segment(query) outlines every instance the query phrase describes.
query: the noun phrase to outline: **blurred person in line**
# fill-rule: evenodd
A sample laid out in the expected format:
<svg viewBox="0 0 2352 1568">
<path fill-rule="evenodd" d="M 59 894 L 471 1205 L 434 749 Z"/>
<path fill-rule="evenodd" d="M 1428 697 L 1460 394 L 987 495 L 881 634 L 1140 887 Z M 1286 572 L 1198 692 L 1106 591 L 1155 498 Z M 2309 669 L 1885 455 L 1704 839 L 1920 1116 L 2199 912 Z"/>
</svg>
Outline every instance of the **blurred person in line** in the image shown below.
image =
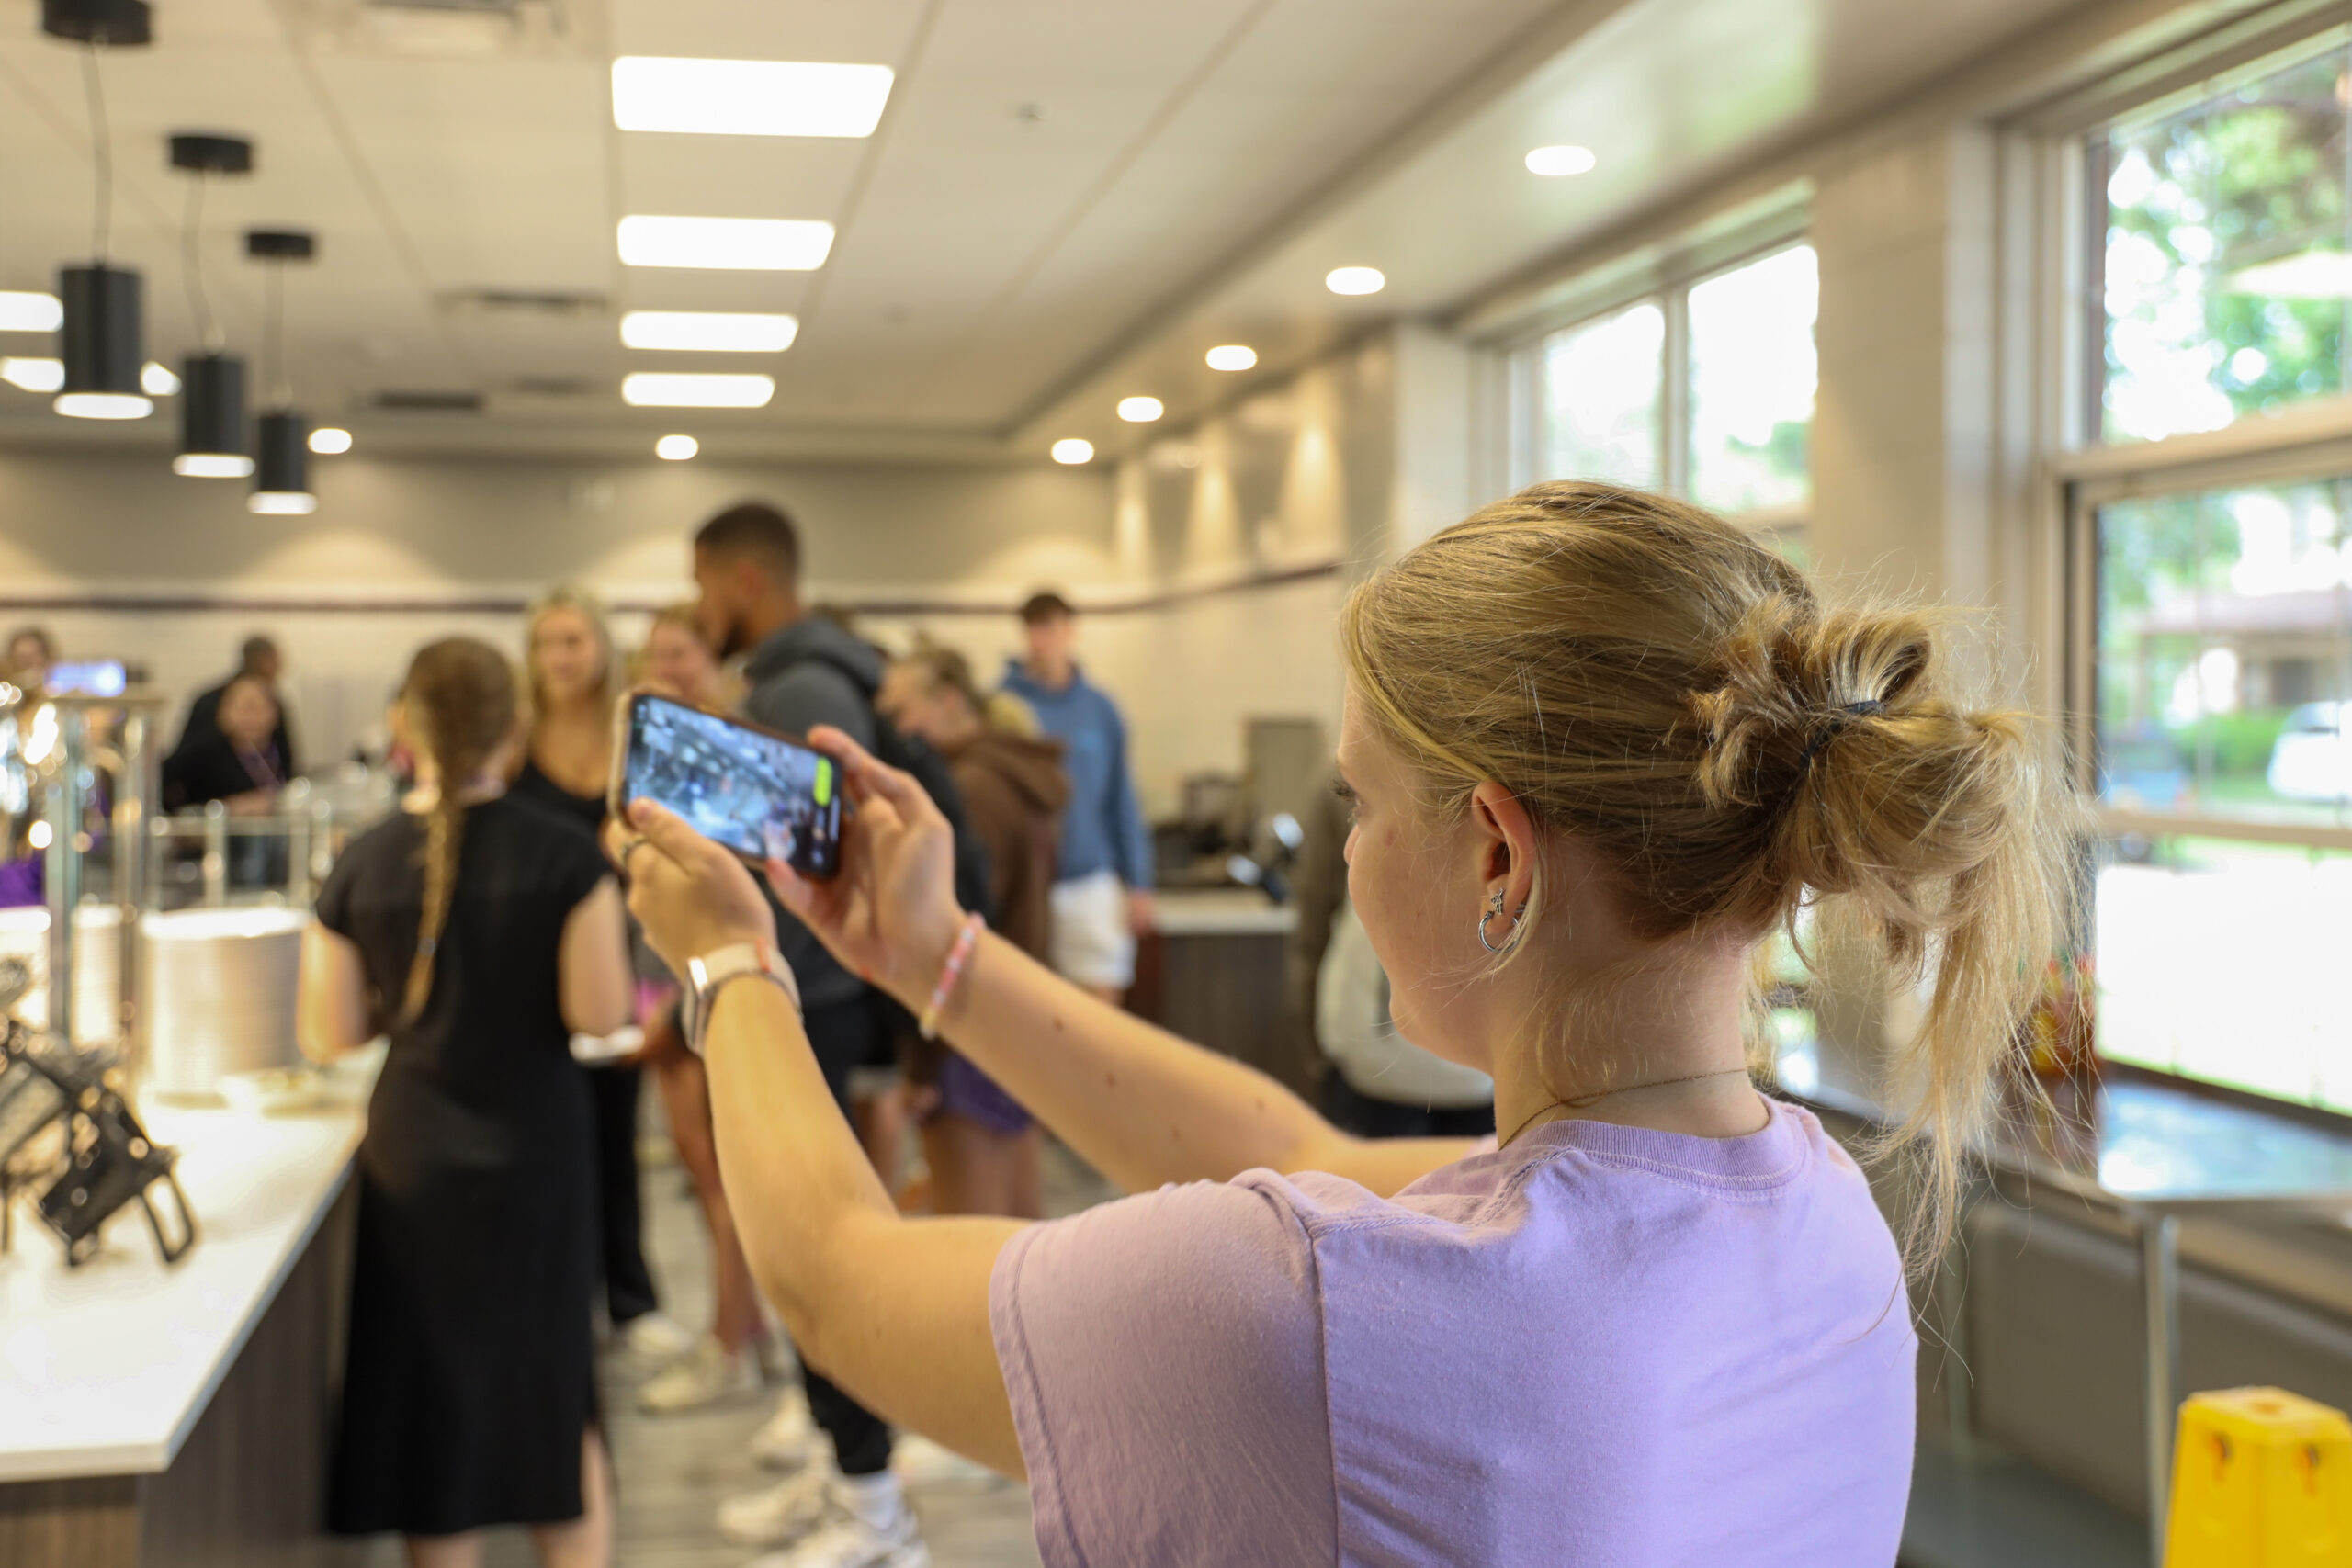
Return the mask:
<svg viewBox="0 0 2352 1568">
<path fill-rule="evenodd" d="M 526 635 L 529 728 L 513 792 L 577 823 L 593 838 L 605 821 L 613 748 L 615 705 L 620 691 L 616 654 L 602 606 L 579 589 L 560 585 L 533 604 L 526 614 Z M 642 1075 L 637 1061 L 622 1060 L 584 1066 L 595 1115 L 598 1209 L 601 1217 L 603 1277 L 608 1320 L 616 1337 L 639 1359 L 659 1367 L 692 1352 L 695 1337 L 663 1313 L 644 1252 L 638 1133 Z"/>
<path fill-rule="evenodd" d="M 811 614 L 801 595 L 802 550 L 798 530 L 779 509 L 750 501 L 722 510 L 701 526 L 692 545 L 698 624 L 721 660 L 744 659 L 741 717 L 795 737 L 826 726 L 872 746 L 880 733 L 874 704 L 885 671 L 881 655 L 831 619 Z M 827 1376 L 825 1359 L 800 1345 L 806 1404 L 789 1393 L 752 1445 L 756 1457 L 788 1474 L 773 1487 L 722 1503 L 718 1518 L 721 1533 L 739 1543 L 775 1549 L 762 1568 L 927 1568 L 929 1558 L 913 1513 L 890 1466 L 890 1427 Z M 800 923 L 771 910 L 775 944 L 800 979 L 806 1034 L 822 1086 L 844 1119 L 852 1116 L 851 1075 L 874 1054 L 885 1022 L 864 977 L 835 961 Z M 809 1425 L 829 1438 L 831 1464 Z"/>
<path fill-rule="evenodd" d="M 302 952 L 298 1015 L 304 1052 L 322 1062 L 390 1033 L 356 1162 L 359 1201 L 346 1365 L 327 1517 L 338 1534 L 403 1533 L 416 1568 L 476 1568 L 486 1527 L 528 1526 L 540 1561 L 553 1568 L 604 1568 L 612 1562 L 612 1486 L 595 1393 L 591 1303 L 596 1277 L 592 1109 L 568 1040 L 621 1028 L 629 1010 L 622 900 L 609 864 L 575 826 L 508 792 L 522 738 L 513 671 L 501 652 L 470 638 L 429 644 L 412 662 L 396 718 L 419 763 L 419 782 L 402 811 L 352 841 L 322 888 Z"/>
<path fill-rule="evenodd" d="M 49 668 L 58 660 L 55 639 L 46 628 L 26 626 L 9 635 L 6 645 L 5 671 L 0 671 L 0 677 L 26 692 L 38 692 L 45 686 Z"/>
<path fill-rule="evenodd" d="M 931 646 L 891 666 L 880 705 L 902 731 L 919 737 L 947 759 L 975 830 L 989 845 L 994 909 L 991 927 L 1039 962 L 1049 962 L 1053 890 L 1061 813 L 1071 795 L 1059 741 L 1036 737 L 1035 717 L 1005 711 L 1018 701 L 1000 694 L 994 708 L 979 690 L 966 659 L 952 649 Z M 953 1051 L 940 1050 L 932 1080 L 937 1097 L 922 1122 L 933 1213 L 1043 1217 L 1039 1171 L 1041 1134 L 1030 1114 L 981 1070 Z"/>
<path fill-rule="evenodd" d="M 1903 1253 L 1860 1168 L 1807 1110 L 1761 1094 L 1749 1077 L 1758 950 L 1808 905 L 1842 919 L 1883 990 L 1930 993 L 1893 1072 L 1923 1090 L 1891 1146 L 1914 1157 L 1914 1275 L 1925 1276 L 1949 1240 L 1970 1153 L 1989 1133 L 2063 909 L 2080 818 L 2027 715 L 1978 705 L 1939 612 L 1824 601 L 1801 570 L 1695 505 L 1600 482 L 1533 485 L 1422 542 L 1350 594 L 1339 627 L 1347 684 L 1338 761 L 1354 801 L 1348 883 L 1408 1037 L 1495 1080 L 1500 1139 L 1354 1139 L 1255 1069 L 1101 1003 L 981 927 L 952 893 L 950 831 L 912 779 L 827 729 L 852 804 L 840 876 L 820 885 L 768 866 L 781 901 L 843 962 L 884 984 L 1132 1196 L 1049 1224 L 899 1214 L 831 1106 L 806 1042 L 788 970 L 765 956 L 771 908 L 743 863 L 646 801 L 609 832 L 650 942 L 681 972 L 703 965 L 697 1041 L 710 1067 L 721 1164 L 756 1275 L 803 1349 L 906 1427 L 1027 1483 L 1047 1563 L 1741 1564 L 1757 1568 L 1885 1568 L 1896 1559 L 1911 1480 L 1917 1353 Z"/>
<path fill-rule="evenodd" d="M 1285 953 L 1285 1004 L 1294 1039 L 1307 1046 L 1308 1070 L 1303 1074 L 1323 1115 L 1341 1130 L 1361 1137 L 1474 1137 L 1494 1133 L 1493 1081 L 1487 1074 L 1422 1050 L 1403 1036 L 1392 1020 L 1390 982 L 1349 898 L 1345 845 L 1352 824 L 1343 778 L 1336 775 L 1310 811 L 1291 885 L 1297 918 Z"/>
<path fill-rule="evenodd" d="M 300 767 L 283 692 L 284 660 L 279 648 L 271 637 L 258 634 L 247 637 L 241 646 L 239 670 L 227 680 L 196 696 L 172 753 L 176 755 L 200 746 L 220 730 L 220 710 L 232 686 L 241 681 L 258 682 L 269 694 L 277 710 L 277 721 L 272 738 L 288 776 L 299 775 Z"/>
<path fill-rule="evenodd" d="M 230 682 L 217 705 L 214 724 L 165 759 L 162 770 L 164 805 L 171 810 L 187 809 L 220 800 L 232 816 L 260 816 L 274 811 L 279 793 L 293 775 L 279 742 L 281 710 L 268 685 L 258 677 L 242 676 Z"/>
<path fill-rule="evenodd" d="M 1048 591 L 1034 594 L 1021 608 L 1026 656 L 1008 665 L 1003 688 L 1029 705 L 1046 732 L 1064 743 L 1063 763 L 1073 790 L 1062 816 L 1057 879 L 1052 892 L 1053 967 L 1105 1001 L 1116 1003 L 1134 982 L 1136 941 L 1152 929 L 1154 872 L 1150 839 L 1133 784 L 1125 722 L 1113 698 L 1086 681 L 1075 659 L 1076 611 L 1059 593 Z"/>
<path fill-rule="evenodd" d="M 677 983 L 658 957 L 640 943 L 635 945 L 639 1019 L 647 1033 L 646 1060 L 662 1100 L 675 1148 L 704 1214 L 710 1240 L 714 1309 L 712 1325 L 690 1353 L 651 1377 L 639 1391 L 639 1404 L 650 1414 L 675 1413 L 754 1393 L 763 1388 L 767 1330 L 757 1292 L 735 1230 L 717 1162 L 707 1082 L 701 1060 L 686 1048 L 679 1030 Z M 708 712 L 726 712 L 738 694 L 687 604 L 665 608 L 654 617 L 639 661 L 639 680 L 647 688 Z M 805 1435 L 808 1424 L 803 1399 L 796 1426 Z"/>
</svg>

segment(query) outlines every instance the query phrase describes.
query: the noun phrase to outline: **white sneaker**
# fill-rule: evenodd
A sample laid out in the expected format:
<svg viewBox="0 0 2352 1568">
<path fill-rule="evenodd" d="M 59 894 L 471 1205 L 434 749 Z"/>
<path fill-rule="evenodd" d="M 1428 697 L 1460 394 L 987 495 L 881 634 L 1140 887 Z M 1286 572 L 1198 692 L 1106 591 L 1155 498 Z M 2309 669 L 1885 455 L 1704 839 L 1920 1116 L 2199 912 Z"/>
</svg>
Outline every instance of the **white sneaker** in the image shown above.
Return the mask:
<svg viewBox="0 0 2352 1568">
<path fill-rule="evenodd" d="M 907 1486 L 919 1488 L 954 1486 L 986 1490 L 1009 1483 L 996 1472 L 916 1434 L 899 1434 L 895 1438 L 890 1466 Z"/>
<path fill-rule="evenodd" d="M 902 1512 L 898 1526 L 881 1529 L 854 1517 L 841 1519 L 815 1533 L 793 1549 L 764 1554 L 753 1560 L 748 1568 L 932 1568 L 932 1559 L 916 1529 L 911 1512 Z"/>
<path fill-rule="evenodd" d="M 820 1524 L 783 1549 L 755 1560 L 750 1568 L 931 1568 L 931 1559 L 914 1517 L 895 1480 L 887 1472 L 877 1476 L 853 1480 L 837 1476 L 828 1477 L 821 1489 L 827 1516 Z"/>
<path fill-rule="evenodd" d="M 630 1354 L 649 1365 L 662 1366 L 678 1360 L 695 1351 L 698 1337 L 658 1309 L 629 1320 L 619 1331 L 619 1339 Z"/>
<path fill-rule="evenodd" d="M 654 1375 L 639 1390 L 639 1408 L 649 1414 L 669 1414 L 699 1408 L 760 1393 L 763 1386 L 759 1359 L 751 1349 L 729 1351 L 713 1337 L 706 1336 L 693 1347 L 691 1352 Z"/>
<path fill-rule="evenodd" d="M 814 1455 L 818 1435 L 803 1385 L 796 1382 L 789 1385 L 782 1396 L 774 1416 L 755 1432 L 748 1448 L 754 1461 L 767 1469 L 788 1472 L 807 1468 Z"/>
<path fill-rule="evenodd" d="M 784 1546 L 807 1538 L 837 1517 L 830 1483 L 834 1479 L 830 1463 L 811 1463 L 797 1473 L 760 1491 L 724 1499 L 716 1512 L 719 1535 L 738 1544 L 758 1547 Z"/>
</svg>

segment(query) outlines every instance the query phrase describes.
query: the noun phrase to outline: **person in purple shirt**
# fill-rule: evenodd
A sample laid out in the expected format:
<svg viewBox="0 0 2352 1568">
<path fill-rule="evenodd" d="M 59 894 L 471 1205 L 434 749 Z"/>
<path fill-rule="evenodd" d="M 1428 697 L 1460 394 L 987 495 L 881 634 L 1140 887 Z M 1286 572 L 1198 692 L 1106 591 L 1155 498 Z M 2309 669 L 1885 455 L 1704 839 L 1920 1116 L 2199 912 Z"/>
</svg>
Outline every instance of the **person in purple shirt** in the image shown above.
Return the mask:
<svg viewBox="0 0 2352 1568">
<path fill-rule="evenodd" d="M 1810 1114 L 1754 1088 L 1747 1032 L 1758 946 L 1810 904 L 1928 1005 L 1894 1075 L 1918 1093 L 1912 1133 L 1926 1196 L 1909 1258 L 1924 1268 L 1945 1239 L 1962 1154 L 1978 1135 L 2056 921 L 2067 815 L 2021 717 L 1970 705 L 1934 615 L 1827 605 L 1789 562 L 1686 502 L 1601 484 L 1553 481 L 1496 503 L 1419 546 L 1353 592 L 1340 628 L 1349 682 L 1338 759 L 1357 814 L 1348 850 L 1351 902 L 1391 981 L 1395 1023 L 1419 1045 L 1494 1077 L 1499 1140 L 1355 1140 L 1267 1077 L 1114 1010 L 976 926 L 954 905 L 950 832 L 914 783 L 823 729 L 856 807 L 839 877 L 819 885 L 770 867 L 783 902 L 841 959 L 897 995 L 1132 1196 L 1047 1224 L 899 1216 L 823 1089 L 750 873 L 673 817 L 640 802 L 611 838 L 654 946 L 699 984 L 720 1159 L 752 1266 L 805 1353 L 878 1413 L 1028 1483 L 1046 1563 L 1883 1568 L 1896 1557 L 1910 1477 L 1916 1352 L 1904 1257 L 1857 1166 Z"/>
</svg>

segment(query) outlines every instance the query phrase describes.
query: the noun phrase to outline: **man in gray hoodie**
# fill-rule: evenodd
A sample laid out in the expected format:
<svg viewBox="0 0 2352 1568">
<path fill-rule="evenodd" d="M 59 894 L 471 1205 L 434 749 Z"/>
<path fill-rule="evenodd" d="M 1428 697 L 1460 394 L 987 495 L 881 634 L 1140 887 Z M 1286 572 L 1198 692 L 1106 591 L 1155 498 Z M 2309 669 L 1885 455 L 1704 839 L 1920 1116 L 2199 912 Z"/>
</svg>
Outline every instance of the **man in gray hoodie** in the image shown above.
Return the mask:
<svg viewBox="0 0 2352 1568">
<path fill-rule="evenodd" d="M 781 511 L 762 502 L 742 502 L 714 515 L 695 536 L 694 570 L 700 595 L 695 618 L 722 660 L 747 654 L 742 716 L 769 728 L 797 736 L 820 724 L 838 728 L 870 750 L 876 740 L 874 698 L 885 673 L 881 655 L 829 620 L 808 614 L 799 592 L 801 556 L 797 529 Z M 740 1541 L 786 1549 L 763 1563 L 823 1562 L 910 1568 L 928 1563 L 910 1509 L 888 1466 L 892 1441 L 887 1426 L 817 1371 L 804 1367 L 809 1413 L 834 1442 L 838 1476 L 807 1455 L 797 1472 L 769 1491 L 728 1502 L 719 1514 L 723 1531 Z M 807 1036 L 837 1102 L 848 1116 L 850 1074 L 867 1055 L 878 1026 L 865 983 L 836 963 L 811 933 L 780 908 L 775 909 L 778 947 L 799 982 Z"/>
</svg>

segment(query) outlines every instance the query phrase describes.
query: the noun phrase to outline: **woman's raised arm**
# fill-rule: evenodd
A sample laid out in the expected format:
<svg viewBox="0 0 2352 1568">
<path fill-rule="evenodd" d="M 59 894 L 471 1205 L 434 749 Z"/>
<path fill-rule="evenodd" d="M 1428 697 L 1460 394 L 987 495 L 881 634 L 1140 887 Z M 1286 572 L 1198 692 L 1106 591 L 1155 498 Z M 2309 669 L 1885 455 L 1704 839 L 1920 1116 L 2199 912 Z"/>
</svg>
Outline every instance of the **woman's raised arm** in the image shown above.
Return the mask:
<svg viewBox="0 0 2352 1568">
<path fill-rule="evenodd" d="M 1261 1072 L 1191 1043 L 1089 996 L 1001 939 L 984 934 L 938 1020 L 949 1041 L 1107 1177 L 1130 1191 L 1174 1181 L 1227 1179 L 1244 1169 L 1322 1170 L 1350 1178 L 1384 1195 L 1465 1154 L 1472 1145 L 1460 1140 L 1363 1141 L 1340 1133 L 1285 1088 Z M 927 1008 L 964 919 L 953 897 L 951 829 L 911 776 L 886 768 L 839 732 L 820 729 L 811 740 L 840 761 L 856 813 L 840 876 L 829 883 L 805 882 L 782 864 L 770 867 L 780 898 L 845 963 L 886 987 L 920 1016 Z"/>
</svg>

